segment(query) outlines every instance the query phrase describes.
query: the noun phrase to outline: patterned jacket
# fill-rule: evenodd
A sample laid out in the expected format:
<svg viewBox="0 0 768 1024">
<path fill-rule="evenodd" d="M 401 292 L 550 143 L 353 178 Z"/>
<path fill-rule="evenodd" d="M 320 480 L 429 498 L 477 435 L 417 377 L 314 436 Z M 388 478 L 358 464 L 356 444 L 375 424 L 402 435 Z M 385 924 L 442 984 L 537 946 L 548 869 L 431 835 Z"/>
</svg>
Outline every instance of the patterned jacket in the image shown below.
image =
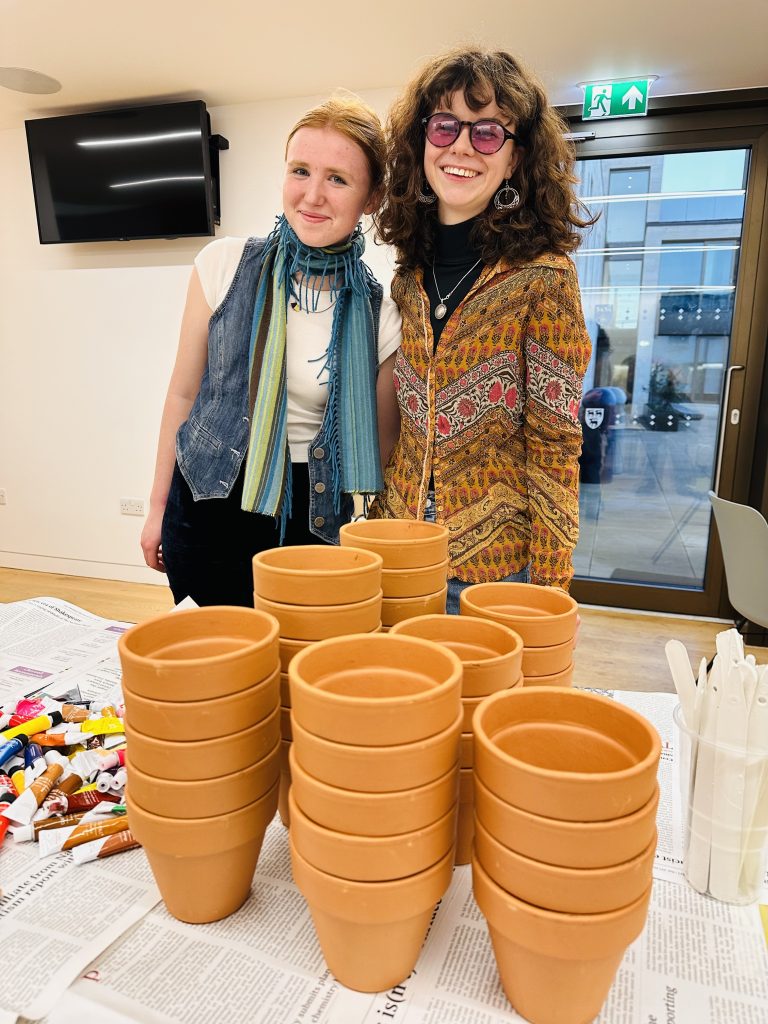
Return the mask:
<svg viewBox="0 0 768 1024">
<path fill-rule="evenodd" d="M 578 538 L 578 462 L 582 436 L 577 414 L 591 347 L 584 321 L 576 272 L 570 257 L 546 254 L 521 267 L 505 259 L 486 268 L 444 326 L 435 353 L 422 271 L 398 273 L 391 290 L 403 317 L 403 342 L 395 362 L 395 385 L 401 412 L 401 434 L 385 472 L 385 490 L 371 508 L 371 518 L 423 518 L 430 475 L 434 476 L 437 521 L 449 527 L 450 576 L 472 583 L 498 580 L 531 564 L 531 582 L 567 588 L 573 575 L 572 552 Z"/>
</svg>

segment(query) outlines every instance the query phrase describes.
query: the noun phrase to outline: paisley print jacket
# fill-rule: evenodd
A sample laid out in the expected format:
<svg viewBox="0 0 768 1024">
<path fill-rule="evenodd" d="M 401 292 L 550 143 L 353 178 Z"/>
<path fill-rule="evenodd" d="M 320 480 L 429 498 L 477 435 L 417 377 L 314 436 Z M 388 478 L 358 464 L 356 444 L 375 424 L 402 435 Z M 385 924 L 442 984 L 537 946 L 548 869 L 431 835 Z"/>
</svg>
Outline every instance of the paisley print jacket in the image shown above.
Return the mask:
<svg viewBox="0 0 768 1024">
<path fill-rule="evenodd" d="M 568 587 L 573 574 L 572 555 L 578 536 L 578 459 L 581 448 L 581 429 L 577 416 L 591 345 L 584 321 L 575 267 L 569 256 L 543 255 L 521 267 L 504 259 L 486 268 L 445 325 L 435 352 L 422 271 L 398 273 L 391 290 L 403 317 L 403 342 L 395 362 L 395 383 L 401 414 L 401 434 L 385 472 L 385 490 L 370 509 L 372 518 L 422 518 L 431 475 L 434 479 L 437 521 L 449 527 L 450 576 L 468 583 L 495 581 L 530 564 L 532 583 Z"/>
</svg>

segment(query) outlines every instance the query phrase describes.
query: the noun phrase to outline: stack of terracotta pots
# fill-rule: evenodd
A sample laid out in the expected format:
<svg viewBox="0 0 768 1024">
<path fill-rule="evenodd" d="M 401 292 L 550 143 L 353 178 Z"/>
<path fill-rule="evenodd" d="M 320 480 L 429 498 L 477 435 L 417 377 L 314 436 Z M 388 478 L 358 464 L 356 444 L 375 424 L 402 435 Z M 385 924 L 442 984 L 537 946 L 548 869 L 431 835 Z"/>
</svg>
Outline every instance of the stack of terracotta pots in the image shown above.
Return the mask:
<svg viewBox="0 0 768 1024">
<path fill-rule="evenodd" d="M 656 729 L 639 714 L 604 697 L 583 691 L 533 687 L 496 693 L 481 704 L 475 716 L 476 827 L 473 872 L 475 898 L 488 924 L 503 987 L 515 1010 L 534 1024 L 583 1024 L 598 1015 L 627 946 L 642 932 L 649 904 L 656 839 L 657 769 L 661 745 Z"/>
<path fill-rule="evenodd" d="M 336 979 L 349 988 L 369 992 L 382 991 L 402 982 L 413 970 L 435 906 L 450 884 L 454 857 L 459 737 L 461 726 L 461 662 L 442 646 L 415 638 L 365 634 L 324 641 L 307 647 L 289 665 L 294 740 L 291 750 L 290 841 L 294 880 L 308 903 L 325 960 Z"/>
<path fill-rule="evenodd" d="M 414 636 L 440 643 L 454 652 L 461 659 L 463 668 L 462 699 L 463 716 L 460 749 L 460 774 L 459 803 L 455 864 L 470 863 L 474 830 L 474 763 L 472 721 L 475 710 L 485 697 L 492 693 L 522 685 L 521 665 L 523 654 L 523 641 L 515 632 L 500 623 L 470 616 L 432 615 L 405 620 L 392 627 L 391 634 Z"/>
<path fill-rule="evenodd" d="M 340 542 L 343 547 L 355 547 L 379 553 L 383 560 L 382 583 L 382 629 L 387 632 L 395 623 L 416 616 L 445 613 L 447 594 L 448 553 L 448 529 L 437 524 L 416 520 L 383 519 L 352 522 L 341 527 Z"/>
<path fill-rule="evenodd" d="M 181 920 L 194 923 L 214 921 L 235 911 L 247 899 L 265 831 L 277 808 L 280 739 L 279 702 L 278 625 L 271 616 L 246 608 L 209 607 L 161 615 L 131 628 L 119 640 L 127 745 L 127 806 L 131 830 L 144 849 L 168 911 Z"/>
<path fill-rule="evenodd" d="M 279 622 L 281 717 L 280 781 L 278 810 L 282 821 L 287 826 L 289 822 L 288 790 L 290 785 L 289 753 L 292 736 L 290 717 L 290 695 L 288 683 L 288 666 L 293 656 L 314 641 L 351 633 L 376 632 L 381 628 L 381 558 L 373 552 L 318 545 L 271 548 L 253 557 L 254 599 L 255 607 L 275 616 Z"/>
<path fill-rule="evenodd" d="M 525 686 L 571 686 L 573 679 L 575 638 L 578 621 L 578 606 L 575 600 L 559 588 L 520 583 L 499 582 L 473 585 L 460 593 L 460 614 L 488 618 L 508 626 L 522 637 L 524 645 L 522 668 Z"/>
</svg>

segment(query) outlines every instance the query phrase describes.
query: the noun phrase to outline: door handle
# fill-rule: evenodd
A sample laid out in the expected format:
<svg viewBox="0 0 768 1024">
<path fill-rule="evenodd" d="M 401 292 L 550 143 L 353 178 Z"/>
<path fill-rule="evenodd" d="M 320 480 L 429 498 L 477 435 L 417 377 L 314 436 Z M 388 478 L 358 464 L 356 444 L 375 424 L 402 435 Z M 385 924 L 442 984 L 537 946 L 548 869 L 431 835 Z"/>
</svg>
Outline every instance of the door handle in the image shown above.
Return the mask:
<svg viewBox="0 0 768 1024">
<path fill-rule="evenodd" d="M 733 374 L 737 371 L 744 371 L 745 367 L 741 365 L 732 365 L 727 369 L 719 436 L 717 459 L 713 489 L 715 494 L 719 494 L 719 486 L 722 467 L 724 440 L 728 418 L 733 425 L 737 425 L 740 417 L 740 410 L 734 409 L 729 418 L 728 411 Z M 735 420 L 733 415 L 735 412 Z"/>
</svg>

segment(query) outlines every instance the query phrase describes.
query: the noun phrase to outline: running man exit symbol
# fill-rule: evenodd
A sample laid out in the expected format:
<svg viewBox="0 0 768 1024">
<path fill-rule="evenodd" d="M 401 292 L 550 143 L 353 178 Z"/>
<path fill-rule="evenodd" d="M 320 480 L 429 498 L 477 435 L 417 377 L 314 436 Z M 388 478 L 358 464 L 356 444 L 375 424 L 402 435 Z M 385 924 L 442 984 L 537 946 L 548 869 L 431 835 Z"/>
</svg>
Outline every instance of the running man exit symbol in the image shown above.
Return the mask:
<svg viewBox="0 0 768 1024">
<path fill-rule="evenodd" d="M 646 79 L 609 82 L 588 83 L 584 84 L 583 120 L 632 116 L 643 116 L 647 114 L 650 83 L 656 78 Z"/>
</svg>

